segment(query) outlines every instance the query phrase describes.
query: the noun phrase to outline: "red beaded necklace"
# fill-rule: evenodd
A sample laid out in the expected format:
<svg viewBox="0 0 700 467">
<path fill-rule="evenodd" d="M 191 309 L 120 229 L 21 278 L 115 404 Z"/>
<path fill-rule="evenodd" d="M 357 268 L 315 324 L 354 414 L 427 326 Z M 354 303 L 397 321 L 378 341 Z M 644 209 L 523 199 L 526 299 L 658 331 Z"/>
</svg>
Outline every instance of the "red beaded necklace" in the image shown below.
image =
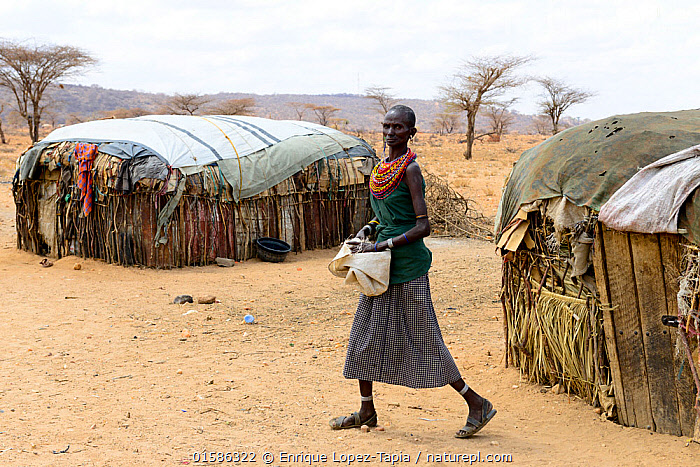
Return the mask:
<svg viewBox="0 0 700 467">
<path fill-rule="evenodd" d="M 373 168 L 370 179 L 369 187 L 373 196 L 378 199 L 383 199 L 393 192 L 401 181 L 408 165 L 416 159 L 416 154 L 408 148 L 405 154 L 390 162 L 385 160 L 381 161 Z"/>
</svg>

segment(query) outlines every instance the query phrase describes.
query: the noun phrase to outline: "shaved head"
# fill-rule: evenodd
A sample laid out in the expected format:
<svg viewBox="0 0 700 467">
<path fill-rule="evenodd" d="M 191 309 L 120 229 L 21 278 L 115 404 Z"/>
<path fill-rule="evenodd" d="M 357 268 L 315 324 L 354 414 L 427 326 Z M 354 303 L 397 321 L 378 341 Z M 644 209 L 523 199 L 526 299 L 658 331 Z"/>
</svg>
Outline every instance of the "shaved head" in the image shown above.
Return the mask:
<svg viewBox="0 0 700 467">
<path fill-rule="evenodd" d="M 404 122 L 410 128 L 415 128 L 416 118 L 414 111 L 410 107 L 403 105 L 396 105 L 389 109 L 388 114 L 393 113 L 401 117 Z"/>
</svg>

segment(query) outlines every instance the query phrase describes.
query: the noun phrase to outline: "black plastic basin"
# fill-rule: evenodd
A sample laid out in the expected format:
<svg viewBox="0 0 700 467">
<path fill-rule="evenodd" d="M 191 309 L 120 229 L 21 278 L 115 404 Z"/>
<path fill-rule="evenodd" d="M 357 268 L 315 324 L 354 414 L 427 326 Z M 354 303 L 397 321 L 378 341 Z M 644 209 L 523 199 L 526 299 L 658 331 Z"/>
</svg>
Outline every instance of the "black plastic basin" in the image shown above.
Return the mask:
<svg viewBox="0 0 700 467">
<path fill-rule="evenodd" d="M 280 262 L 284 261 L 287 255 L 291 250 L 291 246 L 282 240 L 270 237 L 262 237 L 256 240 L 256 244 L 258 256 L 261 260 L 269 262 Z"/>
</svg>

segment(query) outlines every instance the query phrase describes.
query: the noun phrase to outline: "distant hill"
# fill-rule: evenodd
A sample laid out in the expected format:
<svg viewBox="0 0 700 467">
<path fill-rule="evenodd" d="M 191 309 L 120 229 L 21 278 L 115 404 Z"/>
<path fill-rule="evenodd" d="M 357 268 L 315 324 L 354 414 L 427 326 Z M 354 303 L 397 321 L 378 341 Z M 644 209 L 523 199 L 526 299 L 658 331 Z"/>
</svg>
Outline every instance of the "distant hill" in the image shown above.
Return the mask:
<svg viewBox="0 0 700 467">
<path fill-rule="evenodd" d="M 111 112 L 127 109 L 141 109 L 147 113 L 160 113 L 170 96 L 163 93 L 150 93 L 134 90 L 122 90 L 106 89 L 99 86 L 65 85 L 51 92 L 49 105 L 43 119 L 44 123 L 56 126 L 107 117 Z M 264 95 L 237 93 L 218 93 L 205 96 L 211 99 L 209 106 L 228 99 L 252 98 L 256 101 L 255 115 L 275 119 L 297 119 L 296 113 L 290 103 L 305 103 L 317 105 L 329 105 L 340 109 L 334 116 L 339 127 L 346 130 L 359 132 L 379 130 L 382 117 L 373 101 L 360 95 L 352 94 L 313 95 L 293 94 L 278 94 Z M 412 107 L 418 116 L 417 126 L 421 132 L 434 132 L 434 121 L 443 110 L 440 102 L 433 100 L 409 99 L 397 99 L 397 102 Z M 537 132 L 538 126 L 535 116 L 512 112 L 513 122 L 509 128 L 510 132 L 527 134 Z M 12 105 L 13 97 L 4 90 L 0 90 L 0 100 Z M 562 127 L 577 125 L 585 121 L 579 119 L 565 118 Z M 485 132 L 488 127 L 487 121 L 482 115 L 477 120 L 477 128 Z M 311 111 L 307 111 L 303 118 L 310 121 L 315 121 L 315 117 Z M 13 121 L 9 116 L 10 112 L 6 111 L 2 116 L 4 122 Z M 14 123 L 21 124 L 15 116 Z"/>
</svg>

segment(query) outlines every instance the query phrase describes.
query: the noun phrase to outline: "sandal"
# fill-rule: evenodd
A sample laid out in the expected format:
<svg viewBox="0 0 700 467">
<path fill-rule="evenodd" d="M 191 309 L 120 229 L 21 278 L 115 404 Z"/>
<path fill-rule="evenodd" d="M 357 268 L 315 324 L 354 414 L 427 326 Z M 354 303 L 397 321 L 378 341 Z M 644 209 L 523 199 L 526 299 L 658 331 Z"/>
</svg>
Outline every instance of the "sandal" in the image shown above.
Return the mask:
<svg viewBox="0 0 700 467">
<path fill-rule="evenodd" d="M 472 436 L 482 429 L 496 414 L 497 412 L 490 401 L 483 399 L 482 408 L 482 418 L 480 422 L 472 417 L 467 417 L 467 422 L 463 428 L 458 431 L 455 435 L 456 438 L 468 438 Z"/>
<path fill-rule="evenodd" d="M 359 428 L 363 425 L 366 425 L 370 427 L 377 427 L 377 413 L 375 412 L 374 414 L 364 421 L 360 420 L 359 412 L 355 412 L 348 416 L 341 416 L 330 420 L 329 424 L 330 424 L 331 429 L 335 430 L 355 428 Z M 343 427 L 343 423 L 347 418 L 352 418 L 353 422 L 352 424 Z"/>
<path fill-rule="evenodd" d="M 49 261 L 48 258 L 44 258 L 39 264 L 44 267 L 49 267 L 53 266 L 53 262 Z"/>
</svg>

